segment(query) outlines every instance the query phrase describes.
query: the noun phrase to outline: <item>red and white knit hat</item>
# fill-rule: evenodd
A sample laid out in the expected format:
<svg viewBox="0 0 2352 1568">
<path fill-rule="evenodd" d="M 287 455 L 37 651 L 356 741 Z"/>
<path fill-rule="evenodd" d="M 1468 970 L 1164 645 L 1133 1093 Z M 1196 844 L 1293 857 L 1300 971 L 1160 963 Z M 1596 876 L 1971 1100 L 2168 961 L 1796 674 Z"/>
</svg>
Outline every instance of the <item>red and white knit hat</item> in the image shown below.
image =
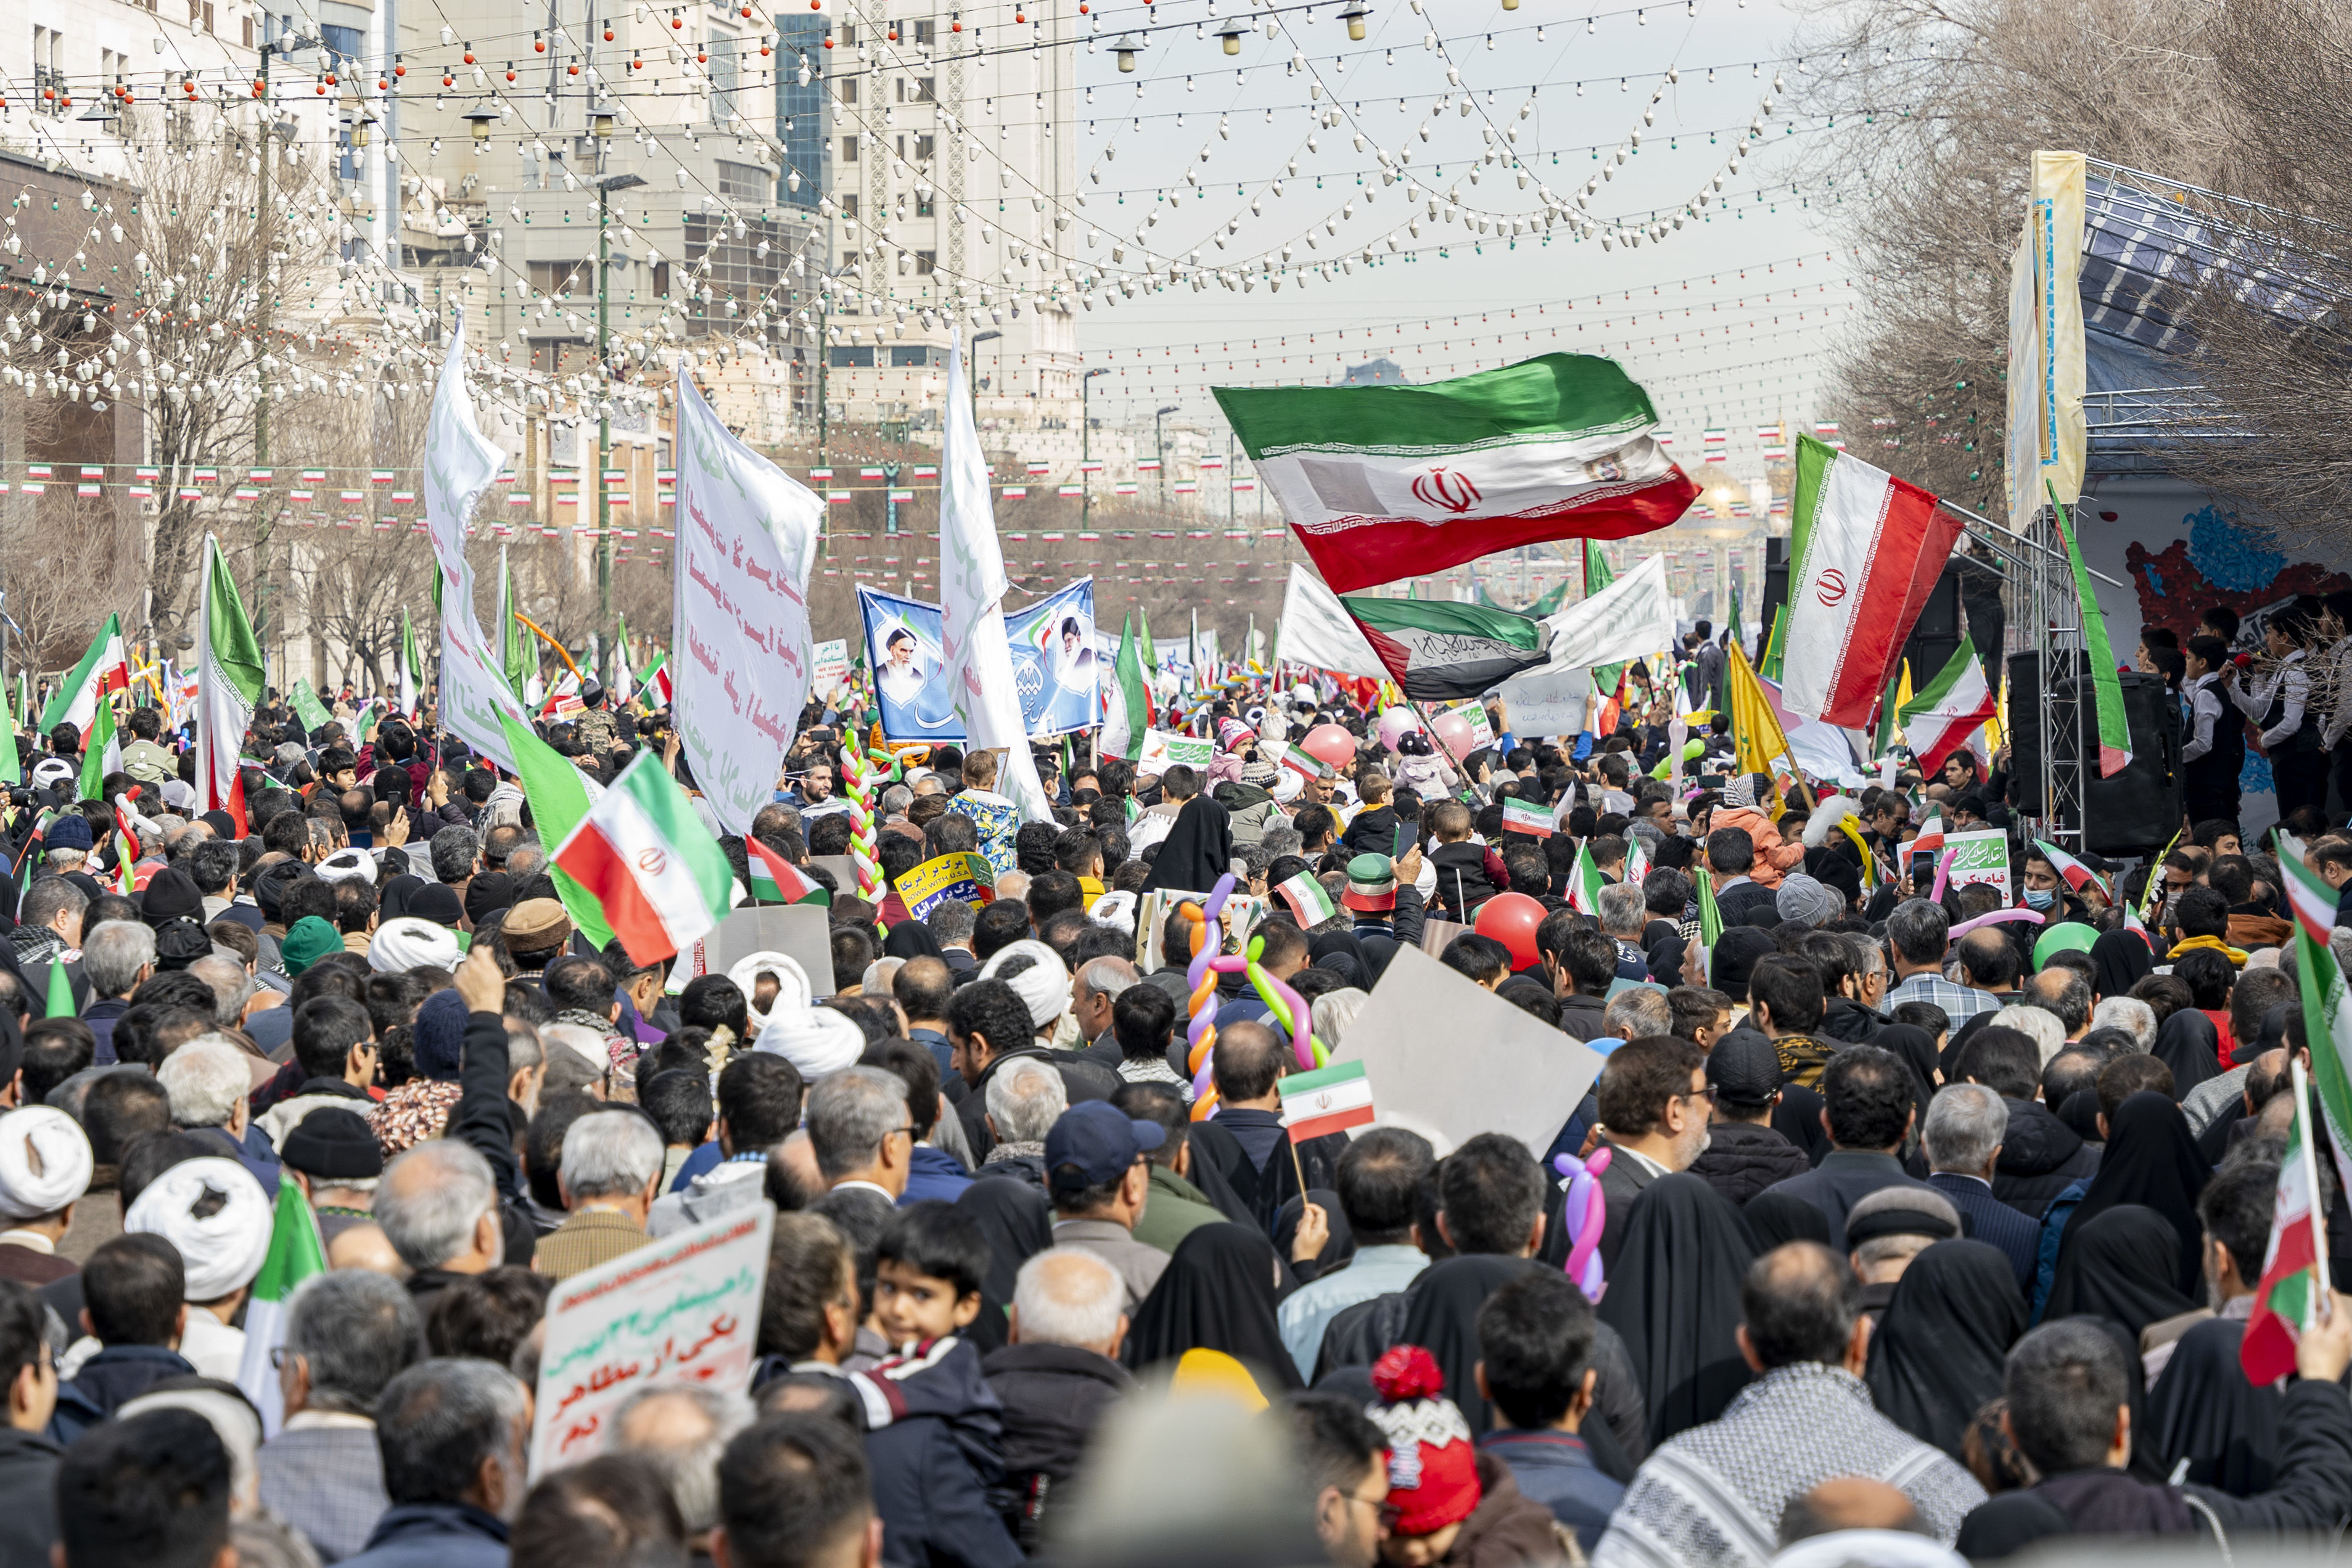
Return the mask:
<svg viewBox="0 0 2352 1568">
<path fill-rule="evenodd" d="M 1427 1535 L 1468 1518 L 1482 1499 L 1472 1435 L 1459 1408 L 1444 1396 L 1443 1373 L 1427 1349 L 1402 1343 L 1386 1352 L 1371 1368 L 1371 1380 L 1381 1400 L 1367 1407 L 1367 1415 L 1382 1429 L 1390 1443 L 1388 1505 L 1394 1511 L 1396 1533 L 1410 1536 Z"/>
</svg>

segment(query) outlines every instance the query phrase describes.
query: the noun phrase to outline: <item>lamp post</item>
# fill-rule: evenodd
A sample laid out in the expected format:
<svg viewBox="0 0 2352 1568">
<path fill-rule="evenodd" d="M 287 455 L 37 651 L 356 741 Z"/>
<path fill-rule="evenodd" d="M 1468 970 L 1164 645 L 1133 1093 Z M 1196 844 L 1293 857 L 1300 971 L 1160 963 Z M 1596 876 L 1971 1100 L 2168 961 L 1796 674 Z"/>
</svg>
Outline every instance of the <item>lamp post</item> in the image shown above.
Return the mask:
<svg viewBox="0 0 2352 1568">
<path fill-rule="evenodd" d="M 1159 497 L 1161 507 L 1164 511 L 1167 482 L 1164 457 L 1164 437 L 1161 422 L 1167 413 L 1180 412 L 1181 405 L 1167 405 L 1155 410 L 1155 458 L 1159 465 Z"/>
<path fill-rule="evenodd" d="M 1091 380 L 1110 372 L 1107 367 L 1084 371 L 1081 379 L 1082 401 L 1082 453 L 1081 470 L 1082 505 L 1081 526 L 1083 530 L 1090 516 L 1091 483 L 1086 465 L 1090 460 L 1090 398 Z"/>
<path fill-rule="evenodd" d="M 612 576 L 614 557 L 610 519 L 610 493 L 605 472 L 611 458 L 611 377 L 608 358 L 609 197 L 612 192 L 642 186 L 647 182 L 635 173 L 601 175 L 595 182 L 598 203 L 597 324 L 596 354 L 605 371 L 599 404 L 598 440 L 595 482 L 597 497 L 599 625 L 604 632 L 606 660 L 611 654 L 613 606 Z M 608 112 L 595 115 L 593 132 L 599 140 L 600 160 L 613 131 L 613 118 Z M 600 658 L 600 677 L 605 661 Z"/>
</svg>

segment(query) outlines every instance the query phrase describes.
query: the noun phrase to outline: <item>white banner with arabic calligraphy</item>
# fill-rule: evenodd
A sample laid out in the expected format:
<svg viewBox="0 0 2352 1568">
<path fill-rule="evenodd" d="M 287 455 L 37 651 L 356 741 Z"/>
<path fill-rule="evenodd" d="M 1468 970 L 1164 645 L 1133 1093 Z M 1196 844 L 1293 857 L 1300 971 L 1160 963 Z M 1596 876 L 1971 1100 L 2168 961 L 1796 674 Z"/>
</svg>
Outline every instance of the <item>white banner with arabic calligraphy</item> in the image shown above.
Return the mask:
<svg viewBox="0 0 2352 1568">
<path fill-rule="evenodd" d="M 805 592 L 820 540 L 824 501 L 731 435 L 705 402 L 682 360 L 678 378 L 675 609 L 677 642 L 670 659 L 673 717 L 698 788 L 727 831 L 748 834 L 755 813 L 770 800 L 812 681 L 813 658 Z"/>
<path fill-rule="evenodd" d="M 559 1283 L 548 1300 L 530 1465 L 532 1479 L 596 1456 L 607 1447 L 609 1416 L 619 1404 L 646 1385 L 689 1383 L 745 1392 L 752 1370 L 774 1210 L 760 1202 L 665 1238 Z"/>
</svg>

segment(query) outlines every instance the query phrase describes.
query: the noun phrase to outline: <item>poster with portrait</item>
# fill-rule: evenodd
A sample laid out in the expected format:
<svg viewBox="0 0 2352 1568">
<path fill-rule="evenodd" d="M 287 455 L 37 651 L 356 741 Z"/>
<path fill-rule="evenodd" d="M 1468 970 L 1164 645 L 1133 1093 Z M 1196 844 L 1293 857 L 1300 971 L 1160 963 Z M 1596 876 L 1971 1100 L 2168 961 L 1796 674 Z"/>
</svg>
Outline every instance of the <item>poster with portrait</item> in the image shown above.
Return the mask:
<svg viewBox="0 0 2352 1568">
<path fill-rule="evenodd" d="M 1029 607 L 1006 613 L 1006 629 L 1016 685 L 1028 734 L 1035 739 L 1093 728 L 1099 721 L 1098 674 L 1104 664 L 1095 646 L 1093 586 L 1090 578 L 1072 584 Z M 944 675 L 939 606 L 860 586 L 858 595 L 869 667 L 873 670 L 885 734 L 893 742 L 961 743 L 965 737 Z"/>
</svg>

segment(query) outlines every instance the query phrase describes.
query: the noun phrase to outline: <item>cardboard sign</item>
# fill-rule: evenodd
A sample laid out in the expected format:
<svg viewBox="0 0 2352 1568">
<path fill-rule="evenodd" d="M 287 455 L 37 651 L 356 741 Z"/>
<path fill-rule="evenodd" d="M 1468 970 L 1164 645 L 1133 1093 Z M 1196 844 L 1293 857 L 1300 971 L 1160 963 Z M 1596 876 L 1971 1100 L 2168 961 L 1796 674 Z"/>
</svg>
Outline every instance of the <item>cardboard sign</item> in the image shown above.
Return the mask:
<svg viewBox="0 0 2352 1568">
<path fill-rule="evenodd" d="M 834 639 L 816 643 L 812 647 L 813 693 L 821 700 L 828 698 L 847 682 L 850 668 L 847 640 Z"/>
<path fill-rule="evenodd" d="M 557 1285 L 548 1300 L 530 1467 L 533 1478 L 598 1455 L 609 1441 L 608 1417 L 619 1404 L 646 1386 L 691 1383 L 740 1391 L 747 1387 L 752 1367 L 774 1213 L 771 1205 L 754 1203 L 609 1261 Z"/>
<path fill-rule="evenodd" d="M 1367 1002 L 1333 1049 L 1333 1061 L 1361 1061 L 1381 1089 L 1381 1122 L 1417 1129 L 1439 1141 L 1441 1154 L 1482 1132 L 1499 1131 L 1519 1139 L 1538 1157 L 1548 1148 L 1597 1078 L 1604 1061 L 1600 1053 L 1497 997 L 1417 948 L 1399 947 Z"/>
<path fill-rule="evenodd" d="M 1138 773 L 1160 777 L 1170 766 L 1181 765 L 1204 770 L 1215 756 L 1215 744 L 1210 740 L 1194 738 L 1154 728 L 1147 731 L 1141 756 L 1137 764 Z"/>
<path fill-rule="evenodd" d="M 857 894 L 858 879 L 856 862 L 852 856 L 845 855 L 810 856 L 810 863 L 828 870 L 835 877 L 837 890 L 836 896 L 854 896 Z"/>
<path fill-rule="evenodd" d="M 926 918 L 931 910 L 950 898 L 981 905 L 993 900 L 994 873 L 985 858 L 971 852 L 945 854 L 925 861 L 898 877 L 896 888 L 910 913 L 918 919 Z"/>
<path fill-rule="evenodd" d="M 780 952 L 795 960 L 808 976 L 815 999 L 824 999 L 836 989 L 832 965 L 828 908 L 813 904 L 750 906 L 730 912 L 710 933 L 690 944 L 674 971 L 689 978 L 705 974 L 726 974 L 738 961 L 757 952 Z M 854 875 L 845 885 L 853 894 L 856 885 Z"/>
<path fill-rule="evenodd" d="M 1138 966 L 1146 974 L 1169 963 L 1190 964 L 1190 952 L 1172 957 L 1164 955 L 1164 925 L 1170 914 L 1187 900 L 1206 907 L 1209 894 L 1160 889 L 1142 893 L 1137 907 Z M 1237 893 L 1229 896 L 1219 918 L 1230 940 L 1242 944 L 1274 908 L 1271 899 Z M 1180 1002 L 1179 1019 L 1187 1016 Z M 1229 951 L 1242 950 L 1237 945 Z"/>
<path fill-rule="evenodd" d="M 2009 841 L 2004 829 L 1982 829 L 1948 834 L 1946 845 L 1953 853 L 1948 885 L 1957 887 L 1985 883 L 1999 888 L 2003 907 L 2013 901 Z"/>
<path fill-rule="evenodd" d="M 1496 737 L 1489 714 L 1483 702 L 1473 699 L 1448 705 L 1441 711 L 1454 713 L 1470 724 L 1473 747 L 1491 746 Z"/>
</svg>

